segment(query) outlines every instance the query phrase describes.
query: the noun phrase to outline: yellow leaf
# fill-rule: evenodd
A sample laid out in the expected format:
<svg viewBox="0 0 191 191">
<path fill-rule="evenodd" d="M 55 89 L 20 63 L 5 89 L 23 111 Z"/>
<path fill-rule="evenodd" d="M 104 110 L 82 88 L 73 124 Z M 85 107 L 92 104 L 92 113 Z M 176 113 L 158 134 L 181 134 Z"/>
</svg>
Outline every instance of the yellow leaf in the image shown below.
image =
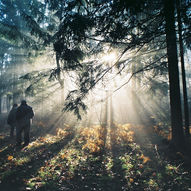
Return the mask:
<svg viewBox="0 0 191 191">
<path fill-rule="evenodd" d="M 150 158 L 146 156 L 144 156 L 143 153 L 140 157 L 140 159 L 143 159 L 143 164 L 148 163 L 146 162 L 150 161 Z"/>
<path fill-rule="evenodd" d="M 149 157 L 144 157 L 143 162 L 144 165 L 146 163 L 151 160 L 150 159 Z"/>
<path fill-rule="evenodd" d="M 45 167 L 41 167 L 40 170 L 41 172 L 44 171 Z"/>
<path fill-rule="evenodd" d="M 144 159 L 144 155 L 143 154 L 138 158 L 143 159 Z"/>
<path fill-rule="evenodd" d="M 8 159 L 9 161 L 13 159 L 13 156 L 8 156 Z"/>
<path fill-rule="evenodd" d="M 133 177 L 132 179 L 131 177 L 129 180 L 130 183 L 133 183 L 134 181 Z"/>
<path fill-rule="evenodd" d="M 62 154 L 61 157 L 63 159 L 67 158 L 67 155 L 66 154 Z"/>
</svg>

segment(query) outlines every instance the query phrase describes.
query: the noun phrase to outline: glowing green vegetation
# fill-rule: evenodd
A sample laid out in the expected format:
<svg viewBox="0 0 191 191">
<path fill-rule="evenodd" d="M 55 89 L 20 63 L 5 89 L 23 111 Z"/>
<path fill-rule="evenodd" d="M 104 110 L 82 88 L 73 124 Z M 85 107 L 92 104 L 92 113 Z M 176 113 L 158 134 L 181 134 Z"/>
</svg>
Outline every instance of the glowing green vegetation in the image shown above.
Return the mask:
<svg viewBox="0 0 191 191">
<path fill-rule="evenodd" d="M 175 160 L 172 164 L 165 154 L 156 150 L 156 146 L 149 143 L 149 147 L 145 144 L 140 144 L 145 140 L 135 139 L 140 135 L 136 134 L 141 130 L 138 128 L 133 130 L 130 125 L 123 125 L 115 128 L 121 128 L 115 131 L 115 137 L 111 132 L 106 136 L 111 136 L 111 140 L 116 144 L 107 145 L 105 149 L 103 145 L 104 136 L 101 127 L 96 126 L 89 129 L 78 129 L 75 137 L 73 130 L 69 131 L 63 131 L 61 137 L 61 129 L 57 135 L 46 135 L 35 140 L 27 147 L 21 150 L 17 150 L 11 145 L 3 148 L 0 153 L 0 187 L 2 191 L 14 188 L 15 191 L 25 190 L 41 191 L 44 190 L 48 191 L 73 190 L 77 191 L 84 190 L 92 190 L 113 191 L 120 190 L 124 191 L 133 190 L 189 190 L 191 186 L 190 180 L 191 174 L 184 166 L 184 161 L 180 161 Z M 124 137 L 128 135 L 128 139 Z M 116 141 L 121 140 L 120 143 Z M 182 155 L 179 153 L 175 155 Z"/>
</svg>

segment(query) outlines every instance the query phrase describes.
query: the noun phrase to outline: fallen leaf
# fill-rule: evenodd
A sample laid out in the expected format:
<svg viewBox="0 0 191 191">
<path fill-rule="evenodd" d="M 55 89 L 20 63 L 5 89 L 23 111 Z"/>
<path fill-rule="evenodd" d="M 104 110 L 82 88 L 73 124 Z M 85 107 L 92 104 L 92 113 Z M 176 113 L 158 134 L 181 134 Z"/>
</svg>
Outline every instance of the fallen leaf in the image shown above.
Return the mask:
<svg viewBox="0 0 191 191">
<path fill-rule="evenodd" d="M 8 156 L 8 159 L 9 161 L 13 159 L 13 156 L 9 155 L 11 156 Z"/>
<path fill-rule="evenodd" d="M 130 183 L 133 183 L 134 181 L 133 177 L 132 179 L 131 177 L 129 180 Z"/>
</svg>

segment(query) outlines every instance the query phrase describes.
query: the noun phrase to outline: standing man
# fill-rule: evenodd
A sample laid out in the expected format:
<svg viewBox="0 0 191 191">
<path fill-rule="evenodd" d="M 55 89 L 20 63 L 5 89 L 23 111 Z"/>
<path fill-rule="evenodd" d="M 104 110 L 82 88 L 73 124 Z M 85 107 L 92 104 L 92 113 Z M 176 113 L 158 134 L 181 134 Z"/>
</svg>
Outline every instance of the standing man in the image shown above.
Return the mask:
<svg viewBox="0 0 191 191">
<path fill-rule="evenodd" d="M 16 128 L 16 138 L 17 146 L 20 146 L 22 141 L 22 133 L 24 130 L 24 147 L 28 145 L 30 140 L 29 133 L 30 135 L 30 131 L 31 119 L 33 118 L 34 114 L 32 108 L 33 107 L 28 106 L 25 100 L 23 100 L 22 99 L 21 104 L 17 109 L 16 114 L 17 127 Z"/>
<path fill-rule="evenodd" d="M 8 115 L 7 122 L 10 126 L 11 127 L 10 132 L 10 137 L 12 138 L 14 135 L 14 129 L 16 129 L 16 116 L 17 104 L 13 104 L 13 106 L 11 110 Z"/>
</svg>

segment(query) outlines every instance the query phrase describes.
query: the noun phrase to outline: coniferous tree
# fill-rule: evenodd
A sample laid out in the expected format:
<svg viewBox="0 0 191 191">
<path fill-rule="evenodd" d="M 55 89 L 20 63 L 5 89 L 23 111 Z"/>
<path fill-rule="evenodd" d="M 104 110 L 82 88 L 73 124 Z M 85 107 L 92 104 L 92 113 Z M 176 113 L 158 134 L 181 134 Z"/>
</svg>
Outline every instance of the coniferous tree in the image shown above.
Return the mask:
<svg viewBox="0 0 191 191">
<path fill-rule="evenodd" d="M 184 109 L 185 126 L 185 132 L 186 136 L 189 136 L 190 132 L 189 131 L 189 117 L 188 100 L 187 92 L 186 79 L 185 65 L 184 58 L 184 50 L 183 43 L 182 28 L 181 11 L 182 4 L 180 0 L 176 0 L 177 14 L 178 27 L 179 41 L 179 46 L 180 58 L 181 66 L 182 76 L 183 92 Z"/>
<path fill-rule="evenodd" d="M 184 146 L 184 137 L 182 123 L 182 115 L 181 108 L 180 93 L 179 74 L 178 67 L 177 46 L 176 41 L 175 20 L 175 9 L 174 0 L 165 0 L 164 3 L 164 14 L 166 23 L 165 27 L 166 31 L 167 51 L 168 61 L 169 81 L 170 89 L 170 95 L 171 115 L 172 135 L 172 140 L 175 145 L 180 146 Z"/>
<path fill-rule="evenodd" d="M 170 89 L 171 111 L 171 117 L 173 133 L 173 142 L 179 144 L 183 138 L 182 130 L 182 120 L 180 104 L 180 93 L 177 64 L 176 43 L 175 18 L 174 5 L 175 1 L 171 0 L 166 1 L 158 0 L 153 1 L 143 0 L 128 1 L 124 0 L 110 1 L 112 0 L 98 1 L 61 1 L 55 0 L 42 2 L 34 0 L 32 2 L 26 1 L 22 8 L 17 7 L 21 14 L 19 15 L 25 20 L 26 28 L 31 40 L 36 43 L 31 43 L 31 45 L 37 44 L 35 40 L 39 39 L 39 47 L 45 47 L 52 46 L 56 56 L 57 68 L 54 70 L 53 77 L 55 73 L 59 77 L 61 70 L 72 71 L 76 71 L 78 75 L 78 85 L 79 89 L 72 92 L 67 96 L 68 102 L 65 109 L 70 110 L 74 110 L 79 115 L 79 107 L 86 108 L 82 101 L 87 94 L 111 69 L 103 66 L 94 62 L 83 63 L 84 58 L 91 55 L 95 56 L 102 52 L 105 44 L 118 49 L 121 54 L 118 61 L 114 66 L 118 67 L 121 71 L 127 60 L 121 61 L 120 58 L 130 50 L 141 51 L 145 52 L 152 51 L 157 54 L 159 50 L 163 50 L 167 47 L 169 77 Z M 136 73 L 157 68 L 160 70 L 164 70 L 165 54 L 164 55 L 159 58 L 152 56 L 153 63 L 148 64 L 138 71 L 133 72 Z M 186 24 L 189 16 L 182 18 Z M 183 33 L 188 42 L 188 33 Z M 18 0 L 13 2 L 17 5 L 20 1 Z M 7 3 L 2 0 L 5 5 Z M 28 9 L 26 5 L 30 5 Z M 155 65 L 157 62 L 158 66 Z"/>
</svg>

